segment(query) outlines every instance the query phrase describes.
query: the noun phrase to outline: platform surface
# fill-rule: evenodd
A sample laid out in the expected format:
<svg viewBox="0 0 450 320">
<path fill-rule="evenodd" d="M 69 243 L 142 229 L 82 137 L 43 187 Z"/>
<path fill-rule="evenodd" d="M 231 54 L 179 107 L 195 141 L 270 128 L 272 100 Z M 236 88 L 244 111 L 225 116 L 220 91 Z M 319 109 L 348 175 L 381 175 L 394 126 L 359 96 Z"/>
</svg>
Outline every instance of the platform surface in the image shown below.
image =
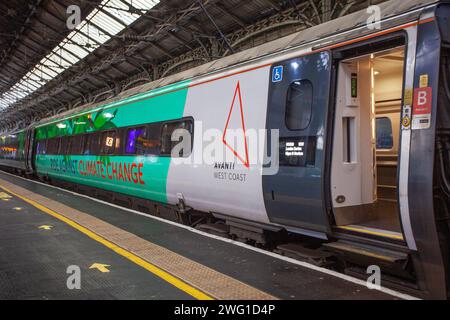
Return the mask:
<svg viewBox="0 0 450 320">
<path fill-rule="evenodd" d="M 369 290 L 366 286 L 237 245 L 190 231 L 184 228 L 97 201 L 56 188 L 0 172 L 0 299 L 193 299 L 197 298 L 230 299 L 396 299 L 400 297 L 376 290 Z M 67 269 L 71 264 L 81 268 L 81 290 L 69 290 L 66 284 L 68 276 Z M 97 268 L 89 268 L 98 263 Z"/>
</svg>

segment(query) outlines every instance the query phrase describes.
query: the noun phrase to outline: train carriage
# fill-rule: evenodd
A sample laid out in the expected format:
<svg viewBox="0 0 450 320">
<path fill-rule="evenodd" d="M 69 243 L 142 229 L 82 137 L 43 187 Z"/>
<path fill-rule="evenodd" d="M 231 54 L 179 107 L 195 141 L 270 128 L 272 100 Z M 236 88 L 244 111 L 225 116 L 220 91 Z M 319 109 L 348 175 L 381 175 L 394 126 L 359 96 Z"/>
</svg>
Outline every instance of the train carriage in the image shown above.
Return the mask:
<svg viewBox="0 0 450 320">
<path fill-rule="evenodd" d="M 19 172 L 26 170 L 25 163 L 25 150 L 29 147 L 25 145 L 26 139 L 26 132 L 23 130 L 19 130 L 14 132 L 9 133 L 0 137 L 0 164 L 7 167 L 13 168 Z"/>
<path fill-rule="evenodd" d="M 412 1 L 390 1 L 380 5 L 382 19 L 379 24 L 367 24 L 367 12 L 358 12 L 207 64 L 127 91 L 112 100 L 83 106 L 41 121 L 18 133 L 7 133 L 0 141 L 0 165 L 67 187 L 154 214 L 187 223 L 198 228 L 276 250 L 284 254 L 299 257 L 323 251 L 331 252 L 342 262 L 341 269 L 356 276 L 365 277 L 365 266 L 378 264 L 386 275 L 383 284 L 399 287 L 429 298 L 447 298 L 449 294 L 449 216 L 450 78 L 450 4 L 445 1 Z"/>
</svg>

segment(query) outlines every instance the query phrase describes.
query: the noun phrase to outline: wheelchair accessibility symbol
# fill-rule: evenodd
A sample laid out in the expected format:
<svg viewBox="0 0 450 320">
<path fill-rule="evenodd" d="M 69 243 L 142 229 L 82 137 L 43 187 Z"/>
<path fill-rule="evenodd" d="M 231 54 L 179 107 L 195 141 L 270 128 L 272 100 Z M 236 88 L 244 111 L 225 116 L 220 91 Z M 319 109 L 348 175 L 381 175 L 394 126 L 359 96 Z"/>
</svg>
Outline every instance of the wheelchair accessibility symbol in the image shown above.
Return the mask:
<svg viewBox="0 0 450 320">
<path fill-rule="evenodd" d="M 273 68 L 272 77 L 272 82 L 281 82 L 283 78 L 283 66 L 278 66 Z"/>
</svg>

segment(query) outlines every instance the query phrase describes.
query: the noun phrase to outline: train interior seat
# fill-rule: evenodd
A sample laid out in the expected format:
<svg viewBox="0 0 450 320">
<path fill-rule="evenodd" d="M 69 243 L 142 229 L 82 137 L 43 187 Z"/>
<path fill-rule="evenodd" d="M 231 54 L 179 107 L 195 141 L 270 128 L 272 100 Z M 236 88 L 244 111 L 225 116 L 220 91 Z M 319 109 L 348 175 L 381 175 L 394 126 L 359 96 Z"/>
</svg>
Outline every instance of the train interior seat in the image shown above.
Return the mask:
<svg viewBox="0 0 450 320">
<path fill-rule="evenodd" d="M 397 196 L 398 184 L 397 173 L 399 154 L 401 112 L 404 62 L 404 47 L 374 53 L 353 59 L 341 61 L 338 72 L 331 180 L 331 189 L 336 227 L 373 235 L 392 237 L 397 239 L 402 238 Z"/>
</svg>

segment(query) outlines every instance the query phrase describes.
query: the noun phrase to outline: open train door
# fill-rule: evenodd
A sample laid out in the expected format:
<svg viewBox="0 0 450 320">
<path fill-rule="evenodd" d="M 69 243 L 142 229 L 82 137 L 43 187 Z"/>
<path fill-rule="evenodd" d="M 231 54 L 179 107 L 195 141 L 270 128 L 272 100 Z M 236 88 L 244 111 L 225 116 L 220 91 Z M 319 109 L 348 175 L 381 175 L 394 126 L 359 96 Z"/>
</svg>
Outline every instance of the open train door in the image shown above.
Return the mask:
<svg viewBox="0 0 450 320">
<path fill-rule="evenodd" d="M 402 137 L 401 118 L 403 103 L 405 64 L 407 51 L 404 33 L 397 33 L 383 39 L 343 48 L 335 52 L 337 69 L 335 102 L 330 181 L 330 190 L 336 228 L 340 232 L 345 232 L 386 241 L 404 243 L 399 204 L 399 165 Z"/>
<path fill-rule="evenodd" d="M 30 128 L 26 131 L 25 152 L 25 158 L 26 172 L 28 173 L 32 173 L 35 171 L 33 158 L 34 154 L 34 147 L 33 149 L 34 143 L 34 135 L 35 131 L 34 128 Z"/>
<path fill-rule="evenodd" d="M 269 93 L 267 121 L 268 135 L 268 155 L 274 154 L 271 150 L 271 130 L 279 130 L 279 164 L 278 171 L 266 168 L 263 177 L 263 186 L 265 205 L 271 222 L 279 223 L 284 225 L 313 230 L 323 233 L 329 231 L 329 221 L 325 205 L 323 188 L 324 174 L 324 149 L 325 131 L 329 98 L 331 67 L 329 52 L 323 51 L 277 63 L 272 66 Z"/>
</svg>

